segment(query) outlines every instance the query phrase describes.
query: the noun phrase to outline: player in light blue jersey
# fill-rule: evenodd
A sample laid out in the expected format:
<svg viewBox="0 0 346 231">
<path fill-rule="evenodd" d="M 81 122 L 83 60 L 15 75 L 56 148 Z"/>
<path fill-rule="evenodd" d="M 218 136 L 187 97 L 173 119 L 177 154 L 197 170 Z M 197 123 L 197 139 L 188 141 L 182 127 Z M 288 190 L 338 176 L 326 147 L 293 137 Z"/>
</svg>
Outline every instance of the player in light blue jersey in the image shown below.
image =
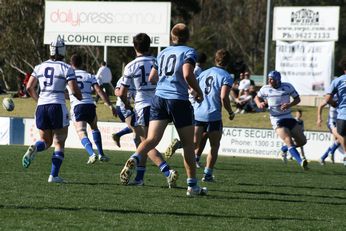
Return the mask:
<svg viewBox="0 0 346 231">
<path fill-rule="evenodd" d="M 194 76 L 193 71 L 196 60 L 196 53 L 194 49 L 185 45 L 189 38 L 189 31 L 185 24 L 179 23 L 174 26 L 171 31 L 171 40 L 173 44 L 160 52 L 150 74 L 149 79 L 152 83 L 157 83 L 156 93 L 153 98 L 150 110 L 150 120 L 147 138 L 140 144 L 135 153 L 126 163 L 120 175 L 124 181 L 129 179 L 137 164 L 140 163 L 142 157 L 151 150 L 155 148 L 162 138 L 164 132 L 169 122 L 173 121 L 183 145 L 184 153 L 184 164 L 188 178 L 187 181 L 188 187 L 186 196 L 205 195 L 208 189 L 199 187 L 197 183 L 193 139 L 194 134 L 193 123 L 193 110 L 188 98 L 188 88 L 192 88 L 196 99 L 199 102 L 203 101 L 203 95 Z"/>
<path fill-rule="evenodd" d="M 281 82 L 281 74 L 277 71 L 271 71 L 268 75 L 268 80 L 269 84 L 262 87 L 257 94 L 255 101 L 259 109 L 263 109 L 268 105 L 270 116 L 271 123 L 276 133 L 288 147 L 288 150 L 291 155 L 305 171 L 307 168 L 308 163 L 306 159 L 302 160 L 298 151 L 297 151 L 296 147 L 300 147 L 305 145 L 307 141 L 302 128 L 293 117 L 291 113 L 291 107 L 292 107 L 300 103 L 300 98 L 294 87 L 289 83 Z M 291 96 L 294 99 L 291 102 Z"/>
<path fill-rule="evenodd" d="M 138 33 L 133 39 L 134 48 L 136 53 L 136 58 L 125 66 L 122 85 L 120 88 L 120 96 L 125 105 L 126 108 L 132 108 L 127 99 L 128 88 L 133 84 L 135 91 L 135 98 L 134 102 L 137 126 L 134 127 L 135 131 L 140 137 L 143 142 L 147 136 L 149 123 L 150 109 L 152 100 L 155 94 L 156 84 L 153 84 L 148 80 L 150 72 L 153 66 L 155 59 L 154 57 L 150 55 L 150 37 L 144 33 Z M 178 178 L 178 174 L 176 170 L 171 170 L 169 166 L 163 158 L 160 152 L 154 148 L 148 152 L 149 157 L 161 170 L 167 179 L 169 188 L 176 186 L 176 181 Z M 146 169 L 147 154 L 148 153 L 143 153 L 142 157 L 137 164 L 137 174 L 134 180 L 130 182 L 121 177 L 122 184 L 139 185 L 144 185 L 144 176 Z"/>
<path fill-rule="evenodd" d="M 340 144 L 340 143 L 337 139 L 337 130 L 336 126 L 337 112 L 336 108 L 330 105 L 329 109 L 327 123 L 326 123 L 328 128 L 334 139 L 333 144 L 329 147 L 328 148 L 321 157 L 319 161 L 321 165 L 325 165 L 325 160 L 330 154 L 330 157 L 333 164 L 334 162 L 334 155 L 335 151 L 339 148 Z M 325 100 L 323 100 L 318 107 L 317 112 L 317 126 L 320 127 L 323 121 L 322 116 L 323 108 L 329 103 Z M 337 101 L 337 97 L 338 96 L 334 95 L 334 101 L 338 102 Z"/>
<path fill-rule="evenodd" d="M 29 147 L 22 160 L 23 167 L 28 168 L 33 160 L 37 152 L 41 152 L 49 148 L 54 143 L 55 148 L 52 157 L 52 166 L 48 181 L 54 183 L 62 183 L 63 179 L 59 176 L 59 172 L 64 156 L 64 151 L 65 141 L 67 137 L 69 122 L 68 110 L 67 110 L 65 102 L 65 89 L 67 84 L 71 88 L 71 92 L 77 99 L 81 100 L 82 96 L 76 80 L 75 73 L 73 69 L 69 65 L 62 61 L 65 55 L 66 49 L 64 41 L 59 38 L 50 44 L 50 59 L 36 66 L 28 82 L 27 87 L 29 93 L 32 98 L 37 101 L 37 105 L 35 117 L 36 121 L 36 125 L 39 130 L 40 140 Z M 35 88 L 38 82 L 41 90 L 39 95 L 36 94 Z"/>
<path fill-rule="evenodd" d="M 109 157 L 104 154 L 102 144 L 102 137 L 97 125 L 96 105 L 92 96 L 92 88 L 100 96 L 105 103 L 110 109 L 113 115 L 116 116 L 116 109 L 112 105 L 107 95 L 106 95 L 98 84 L 95 76 L 81 69 L 82 67 L 82 57 L 77 54 L 73 54 L 70 59 L 70 63 L 72 67 L 75 71 L 77 82 L 82 94 L 83 98 L 82 100 L 78 100 L 72 93 L 70 87 L 67 87 L 69 93 L 71 109 L 70 114 L 80 140 L 83 146 L 86 150 L 89 155 L 89 160 L 88 158 L 87 164 L 92 164 L 99 160 L 103 162 L 109 161 Z M 93 139 L 98 151 L 98 155 L 94 152 L 91 141 L 88 137 L 87 130 L 87 124 L 89 124 L 92 132 Z"/>
<path fill-rule="evenodd" d="M 337 134 L 337 138 L 343 148 L 344 152 L 344 164 L 346 167 L 346 151 L 345 153 L 346 147 L 346 56 L 344 56 L 339 63 L 339 66 L 343 69 L 344 73 L 345 74 L 333 80 L 325 96 L 325 99 L 328 104 L 332 106 L 337 108 L 337 117 L 336 122 Z M 337 101 L 333 100 L 334 95 L 337 95 Z"/>
<path fill-rule="evenodd" d="M 207 157 L 206 165 L 204 171 L 204 176 L 201 181 L 210 182 L 214 180 L 213 174 L 213 170 L 218 156 L 218 152 L 222 135 L 222 131 L 223 127 L 222 122 L 222 105 L 229 114 L 229 119 L 233 121 L 234 115 L 230 102 L 229 95 L 233 82 L 233 80 L 230 75 L 225 69 L 230 60 L 230 56 L 229 52 L 223 49 L 221 49 L 216 52 L 214 62 L 215 60 L 215 67 L 212 67 L 202 72 L 197 78 L 200 87 L 203 91 L 204 100 L 200 103 L 194 103 L 195 125 L 195 143 L 196 151 L 195 149 L 196 156 L 201 147 L 200 148 L 203 133 L 207 133 L 209 140 L 211 149 Z"/>
<path fill-rule="evenodd" d="M 134 132 L 134 128 L 136 121 L 135 115 L 133 111 L 134 110 L 129 110 L 125 108 L 125 105 L 121 99 L 120 94 L 120 90 L 121 84 L 123 80 L 122 76 L 118 81 L 114 92 L 117 97 L 116 106 L 117 114 L 118 116 L 121 121 L 126 123 L 127 127 L 117 132 L 112 134 L 112 138 L 117 146 L 121 147 L 120 141 L 121 137 L 127 134 Z M 130 86 L 127 93 L 127 98 L 128 102 L 132 102 L 133 98 L 134 100 L 135 92 L 133 86 Z M 140 144 L 140 140 L 139 136 L 135 133 L 133 139 L 136 147 Z"/>
</svg>

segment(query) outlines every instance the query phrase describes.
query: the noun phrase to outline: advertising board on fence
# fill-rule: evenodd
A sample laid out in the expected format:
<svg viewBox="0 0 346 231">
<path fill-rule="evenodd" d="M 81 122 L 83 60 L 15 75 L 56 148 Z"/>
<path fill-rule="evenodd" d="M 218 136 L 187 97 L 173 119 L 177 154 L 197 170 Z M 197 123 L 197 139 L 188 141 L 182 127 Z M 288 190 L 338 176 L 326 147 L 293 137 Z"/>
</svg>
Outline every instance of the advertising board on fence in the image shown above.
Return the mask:
<svg viewBox="0 0 346 231">
<path fill-rule="evenodd" d="M 300 41 L 292 42 L 276 41 L 276 60 L 275 62 L 276 70 L 280 71 L 282 77 L 282 81 L 291 83 L 300 95 L 323 95 L 325 91 L 330 85 L 332 75 L 332 65 L 334 54 L 334 42 L 304 42 Z"/>
<path fill-rule="evenodd" d="M 93 2 L 89 1 L 46 1 L 45 10 L 45 20 L 44 43 L 49 44 L 59 36 L 62 37 L 67 45 L 84 45 L 107 46 L 133 46 L 132 37 L 138 33 L 142 32 L 147 33 L 151 38 L 152 42 L 151 47 L 160 47 L 169 46 L 170 25 L 171 13 L 171 2 L 103 2 L 97 1 Z"/>
<path fill-rule="evenodd" d="M 338 41 L 339 16 L 340 6 L 320 7 L 310 7 L 302 6 L 300 7 L 274 7 L 273 30 L 273 40 L 298 41 Z"/>
</svg>

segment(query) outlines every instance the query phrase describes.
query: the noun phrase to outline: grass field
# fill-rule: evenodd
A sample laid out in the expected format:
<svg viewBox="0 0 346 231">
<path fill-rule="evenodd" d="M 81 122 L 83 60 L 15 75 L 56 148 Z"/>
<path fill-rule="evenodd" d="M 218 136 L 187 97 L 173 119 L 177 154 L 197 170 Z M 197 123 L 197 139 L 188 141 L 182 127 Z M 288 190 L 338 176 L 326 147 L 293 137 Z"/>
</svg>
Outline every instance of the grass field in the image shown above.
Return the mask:
<svg viewBox="0 0 346 231">
<path fill-rule="evenodd" d="M 38 154 L 29 169 L 22 169 L 21 158 L 27 147 L 21 146 L 0 146 L 0 167 L 1 175 L 0 230 L 345 230 L 346 222 L 346 186 L 345 182 L 346 168 L 340 164 L 321 166 L 316 163 L 310 163 L 310 171 L 304 171 L 292 161 L 285 165 L 279 160 L 220 157 L 215 170 L 216 182 L 201 184 L 209 188 L 209 196 L 191 199 L 186 197 L 186 176 L 182 166 L 182 158 L 178 154 L 169 161 L 170 165 L 180 173 L 179 187 L 174 189 L 167 188 L 165 179 L 156 167 L 149 164 L 144 187 L 121 186 L 119 179 L 119 172 L 130 153 L 110 151 L 111 162 L 105 163 L 96 163 L 92 166 L 86 165 L 87 155 L 84 150 L 74 149 L 66 149 L 65 160 L 61 170 L 61 176 L 68 180 L 67 184 L 50 184 L 46 182 L 50 171 L 50 160 L 52 151 L 46 151 Z M 203 177 L 201 168 L 198 172 L 198 178 Z"/>
</svg>

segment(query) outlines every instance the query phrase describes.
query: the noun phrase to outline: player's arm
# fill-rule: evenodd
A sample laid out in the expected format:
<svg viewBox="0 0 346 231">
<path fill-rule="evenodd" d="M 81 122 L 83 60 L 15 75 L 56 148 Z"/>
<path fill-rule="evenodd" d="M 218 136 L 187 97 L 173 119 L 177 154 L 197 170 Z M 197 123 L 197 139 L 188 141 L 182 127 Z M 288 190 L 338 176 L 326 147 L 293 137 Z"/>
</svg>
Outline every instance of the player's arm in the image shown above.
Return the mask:
<svg viewBox="0 0 346 231">
<path fill-rule="evenodd" d="M 334 107 L 337 107 L 337 102 L 333 100 L 333 96 L 330 94 L 326 94 L 325 97 L 324 96 L 326 102 L 330 105 Z"/>
<path fill-rule="evenodd" d="M 228 113 L 229 115 L 229 119 L 232 120 L 233 120 L 235 115 L 232 109 L 229 96 L 231 88 L 227 85 L 223 85 L 221 89 L 221 96 L 220 94 L 222 105 Z"/>
<path fill-rule="evenodd" d="M 266 106 L 266 104 L 263 98 L 258 96 L 257 94 L 255 98 L 254 99 L 254 100 L 256 104 L 259 109 L 264 109 Z"/>
<path fill-rule="evenodd" d="M 113 116 L 117 116 L 116 110 L 112 105 L 109 99 L 109 98 L 101 88 L 98 84 L 94 84 L 93 87 L 95 91 L 101 98 L 106 104 L 110 109 L 112 112 Z"/>
<path fill-rule="evenodd" d="M 123 85 L 122 84 L 119 90 L 119 96 L 124 104 L 126 109 L 131 110 L 133 109 L 129 101 L 128 100 L 127 96 L 128 92 L 128 87 L 127 87 Z"/>
<path fill-rule="evenodd" d="M 71 94 L 77 98 L 78 100 L 82 100 L 82 94 L 79 87 L 77 83 L 77 80 L 76 79 L 72 79 L 68 81 L 68 85 L 71 91 Z"/>
<path fill-rule="evenodd" d="M 324 99 L 319 105 L 317 111 L 317 119 L 316 123 L 318 127 L 321 127 L 322 121 L 323 123 L 322 114 L 323 108 L 328 104 L 326 100 Z"/>
<path fill-rule="evenodd" d="M 301 102 L 301 98 L 300 100 L 299 94 L 298 96 L 294 97 L 292 102 L 288 103 L 285 103 L 281 105 L 281 110 L 287 110 L 287 109 L 292 107 L 300 103 Z"/>
<path fill-rule="evenodd" d="M 193 90 L 196 95 L 195 98 L 197 102 L 202 102 L 203 100 L 203 95 L 202 90 L 201 90 L 193 72 L 194 68 L 192 64 L 188 63 L 185 63 L 183 66 L 183 76 L 185 80 L 188 84 L 191 89 Z"/>
<path fill-rule="evenodd" d="M 158 72 L 156 68 L 155 70 L 154 66 L 151 70 L 150 75 L 149 73 L 148 81 L 152 83 L 150 84 L 152 84 L 156 85 L 158 81 L 159 77 L 158 76 Z"/>
<path fill-rule="evenodd" d="M 36 101 L 38 101 L 38 95 L 35 89 L 36 86 L 38 81 L 36 77 L 31 76 L 28 81 L 27 86 L 27 90 L 31 97 Z"/>
</svg>

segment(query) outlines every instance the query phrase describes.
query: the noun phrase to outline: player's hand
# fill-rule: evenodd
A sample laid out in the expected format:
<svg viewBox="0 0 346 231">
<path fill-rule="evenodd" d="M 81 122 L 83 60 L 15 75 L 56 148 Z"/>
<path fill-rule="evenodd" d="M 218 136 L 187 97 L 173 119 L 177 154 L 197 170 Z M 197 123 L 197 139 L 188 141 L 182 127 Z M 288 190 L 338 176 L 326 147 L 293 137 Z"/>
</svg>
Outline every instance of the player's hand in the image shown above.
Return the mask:
<svg viewBox="0 0 346 231">
<path fill-rule="evenodd" d="M 281 110 L 285 111 L 285 110 L 289 109 L 290 105 L 289 103 L 285 103 L 281 105 Z"/>
<path fill-rule="evenodd" d="M 266 107 L 266 103 L 265 102 L 261 102 L 257 105 L 259 109 L 264 109 Z"/>
<path fill-rule="evenodd" d="M 324 120 L 318 119 L 316 123 L 318 127 L 321 127 L 321 125 L 323 121 Z"/>
<path fill-rule="evenodd" d="M 233 120 L 235 117 L 235 113 L 232 111 L 233 112 L 229 113 L 229 120 Z"/>
</svg>

